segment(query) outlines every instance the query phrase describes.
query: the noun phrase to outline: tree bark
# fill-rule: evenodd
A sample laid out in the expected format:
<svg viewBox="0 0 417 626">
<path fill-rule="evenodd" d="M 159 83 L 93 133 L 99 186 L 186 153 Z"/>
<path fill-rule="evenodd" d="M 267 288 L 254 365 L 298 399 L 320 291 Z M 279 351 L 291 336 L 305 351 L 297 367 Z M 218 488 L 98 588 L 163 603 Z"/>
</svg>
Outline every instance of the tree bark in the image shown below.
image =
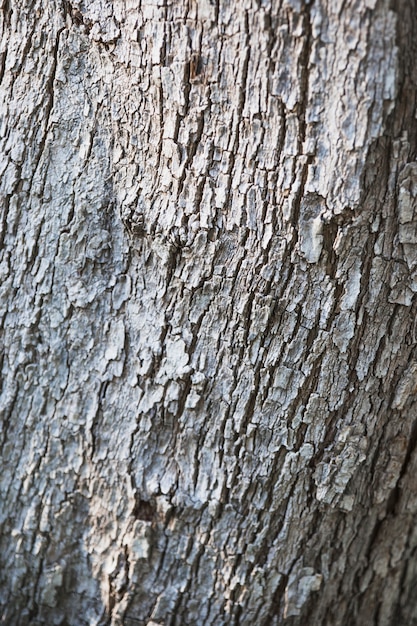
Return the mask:
<svg viewBox="0 0 417 626">
<path fill-rule="evenodd" d="M 417 5 L 411 0 L 281 0 L 176 0 L 72 0 L 3 0 L 1 11 L 1 237 L 0 266 L 2 462 L 0 484 L 0 613 L 6 625 L 194 626 L 349 625 L 406 626 L 417 623 L 416 428 L 417 163 L 416 159 Z"/>
</svg>

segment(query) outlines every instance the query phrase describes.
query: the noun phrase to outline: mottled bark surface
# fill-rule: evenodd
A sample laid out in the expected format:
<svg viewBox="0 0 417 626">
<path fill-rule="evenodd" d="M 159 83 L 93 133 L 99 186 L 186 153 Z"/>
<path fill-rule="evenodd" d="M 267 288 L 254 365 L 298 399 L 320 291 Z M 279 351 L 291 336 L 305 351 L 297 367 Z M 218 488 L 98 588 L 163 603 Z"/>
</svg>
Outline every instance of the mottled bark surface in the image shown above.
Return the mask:
<svg viewBox="0 0 417 626">
<path fill-rule="evenodd" d="M 6 625 L 194 626 L 347 625 L 406 626 L 417 623 L 416 351 L 417 227 L 416 95 L 417 7 L 413 0 L 313 0 L 233 0 L 93 0 L 89 2 L 6 0 L 2 2 L 0 172 L 1 217 L 0 284 L 1 345 L 0 622 Z"/>
</svg>

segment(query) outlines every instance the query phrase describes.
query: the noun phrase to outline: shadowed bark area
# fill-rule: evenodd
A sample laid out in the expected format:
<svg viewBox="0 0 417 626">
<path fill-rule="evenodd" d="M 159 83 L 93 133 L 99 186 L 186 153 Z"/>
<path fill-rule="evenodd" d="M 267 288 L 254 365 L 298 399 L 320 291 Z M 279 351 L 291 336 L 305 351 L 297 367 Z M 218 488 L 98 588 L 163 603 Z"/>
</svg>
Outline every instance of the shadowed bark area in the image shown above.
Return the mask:
<svg viewBox="0 0 417 626">
<path fill-rule="evenodd" d="M 263 0 L 93 1 L 9 0 L 1 4 L 0 251 L 1 438 L 0 509 L 0 616 L 7 625 L 192 626 L 347 626 L 407 626 L 417 621 L 416 451 L 417 163 L 416 157 L 417 9 L 415 1 Z"/>
</svg>

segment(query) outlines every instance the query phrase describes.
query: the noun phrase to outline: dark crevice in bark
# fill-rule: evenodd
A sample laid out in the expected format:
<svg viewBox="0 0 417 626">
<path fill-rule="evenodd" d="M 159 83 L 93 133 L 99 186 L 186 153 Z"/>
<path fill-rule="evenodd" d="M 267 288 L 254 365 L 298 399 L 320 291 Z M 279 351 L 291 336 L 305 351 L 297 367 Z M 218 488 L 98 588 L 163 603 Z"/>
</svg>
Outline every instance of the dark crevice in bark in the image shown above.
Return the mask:
<svg viewBox="0 0 417 626">
<path fill-rule="evenodd" d="M 16 166 L 16 178 L 11 193 L 5 196 L 5 208 L 7 208 L 7 212 L 5 211 L 3 220 L 4 228 L 0 234 L 0 240 L 3 246 L 6 239 L 6 235 L 10 235 L 13 238 L 17 238 L 21 223 L 19 219 L 21 216 L 21 211 L 14 221 L 12 225 L 7 220 L 10 214 L 10 202 L 15 195 L 22 194 L 22 200 L 27 198 L 27 195 L 21 191 L 22 183 L 22 166 Z"/>
<path fill-rule="evenodd" d="M 416 419 L 412 425 L 410 433 L 407 438 L 407 450 L 399 474 L 396 486 L 392 491 L 387 504 L 387 514 L 399 515 L 400 513 L 399 509 L 400 501 L 403 495 L 403 489 L 401 484 L 410 467 L 411 461 L 417 449 L 417 421 Z M 412 405 L 405 408 L 413 414 L 412 406 L 417 407 L 416 401 L 413 401 Z"/>
<path fill-rule="evenodd" d="M 36 263 L 39 257 L 39 240 L 42 232 L 42 228 L 45 226 L 44 219 L 42 219 L 37 226 L 35 235 L 34 236 L 34 242 L 31 253 L 27 258 L 27 265 L 28 271 L 31 271 Z M 53 276 L 52 279 L 53 281 Z"/>
<path fill-rule="evenodd" d="M 6 410 L 4 410 L 2 424 L 3 424 L 2 433 L 2 448 L 9 439 L 8 432 L 11 425 L 11 418 L 14 413 L 15 406 L 17 405 L 20 390 L 20 386 L 18 382 L 16 382 L 12 397 L 11 397 Z"/>
<path fill-rule="evenodd" d="M 7 48 L 5 51 L 0 54 L 0 85 L 2 82 L 4 77 L 6 65 L 7 53 Z"/>
<path fill-rule="evenodd" d="M 46 100 L 43 104 L 42 117 L 42 124 L 41 129 L 42 135 L 37 147 L 37 156 L 33 157 L 33 162 L 34 164 L 32 176 L 30 182 L 30 187 L 32 187 L 35 175 L 45 149 L 49 132 L 50 118 L 53 110 L 55 97 L 54 86 L 58 62 L 59 47 L 61 34 L 65 29 L 65 27 L 61 27 L 56 33 L 54 46 L 51 52 L 52 60 L 50 71 L 45 84 L 44 91 L 46 95 Z"/>
<path fill-rule="evenodd" d="M 20 74 L 27 59 L 30 58 L 30 52 L 32 45 L 32 39 L 36 29 L 37 25 L 36 20 L 33 20 L 28 33 L 26 36 L 27 38 L 23 47 L 21 54 L 19 58 L 20 63 L 14 67 L 13 72 L 16 75 Z M 33 16 L 30 11 L 24 17 L 29 21 Z"/>
<path fill-rule="evenodd" d="M 202 112 L 199 117 L 196 131 L 191 140 L 191 145 L 186 146 L 186 157 L 184 166 L 178 184 L 178 197 L 183 193 L 185 180 L 187 175 L 187 172 L 192 163 L 202 139 L 205 125 L 205 121 L 206 111 L 209 116 L 210 110 L 208 109 Z M 207 165 L 207 171 L 209 171 L 212 164 L 211 160 L 213 152 L 213 147 Z M 201 201 L 204 185 L 204 183 L 201 189 L 200 200 Z M 180 123 L 186 118 L 182 115 Z"/>
<path fill-rule="evenodd" d="M 306 114 L 309 101 L 309 63 L 311 55 L 312 43 L 312 28 L 310 10 L 310 4 L 305 3 L 302 10 L 304 34 L 304 43 L 302 51 L 299 58 L 300 76 L 300 85 L 301 101 L 299 104 L 299 124 L 300 122 L 298 137 L 298 155 L 303 154 L 303 146 L 306 136 Z"/>
<path fill-rule="evenodd" d="M 132 511 L 132 515 L 135 519 L 140 520 L 147 522 L 151 522 L 154 521 L 156 512 L 155 505 L 152 501 L 142 499 L 140 495 L 136 491 L 135 496 L 135 503 L 134 507 Z"/>
<path fill-rule="evenodd" d="M 405 130 L 410 147 L 409 161 L 417 160 L 417 125 L 415 121 L 415 114 L 417 103 L 417 67 L 415 61 L 417 57 L 417 4 L 415 0 L 391 0 L 391 10 L 395 12 L 397 17 L 397 45 L 399 53 L 397 88 L 398 88 L 397 103 L 389 119 L 389 130 L 392 137 L 400 137 Z"/>
<path fill-rule="evenodd" d="M 1 220 L 0 227 L 0 250 L 2 253 L 2 258 L 4 258 L 4 254 L 5 248 L 4 244 L 6 235 L 7 234 L 8 216 L 10 209 L 10 200 L 12 196 L 11 194 L 7 194 L 0 200 L 1 204 L 1 211 L 0 216 Z"/>
<path fill-rule="evenodd" d="M 97 435 L 99 431 L 100 421 L 103 416 L 103 404 L 109 383 L 110 382 L 106 381 L 101 383 L 98 393 L 98 403 L 96 412 L 91 424 L 90 434 L 91 438 L 90 460 L 94 457 L 96 451 L 97 441 Z"/>
<path fill-rule="evenodd" d="M 77 27 L 83 26 L 86 34 L 89 34 L 93 25 L 91 20 L 87 19 L 79 8 L 73 6 L 73 4 L 68 0 L 64 0 L 63 7 L 64 5 L 64 13 L 65 17 L 68 15 L 73 24 Z"/>
</svg>

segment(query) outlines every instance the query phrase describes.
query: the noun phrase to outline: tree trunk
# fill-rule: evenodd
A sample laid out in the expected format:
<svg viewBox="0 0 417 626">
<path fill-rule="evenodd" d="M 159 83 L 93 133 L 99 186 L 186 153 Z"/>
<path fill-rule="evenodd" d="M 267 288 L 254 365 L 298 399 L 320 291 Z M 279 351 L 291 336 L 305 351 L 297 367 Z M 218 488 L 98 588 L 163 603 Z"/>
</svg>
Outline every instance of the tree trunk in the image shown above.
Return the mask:
<svg viewBox="0 0 417 626">
<path fill-rule="evenodd" d="M 2 625 L 284 626 L 406 626 L 417 623 L 417 484 L 417 361 L 417 163 L 416 159 L 417 5 L 411 0 L 281 0 L 113 0 L 3 0 L 1 12 L 1 288 L 2 420 L 0 618 Z"/>
</svg>

